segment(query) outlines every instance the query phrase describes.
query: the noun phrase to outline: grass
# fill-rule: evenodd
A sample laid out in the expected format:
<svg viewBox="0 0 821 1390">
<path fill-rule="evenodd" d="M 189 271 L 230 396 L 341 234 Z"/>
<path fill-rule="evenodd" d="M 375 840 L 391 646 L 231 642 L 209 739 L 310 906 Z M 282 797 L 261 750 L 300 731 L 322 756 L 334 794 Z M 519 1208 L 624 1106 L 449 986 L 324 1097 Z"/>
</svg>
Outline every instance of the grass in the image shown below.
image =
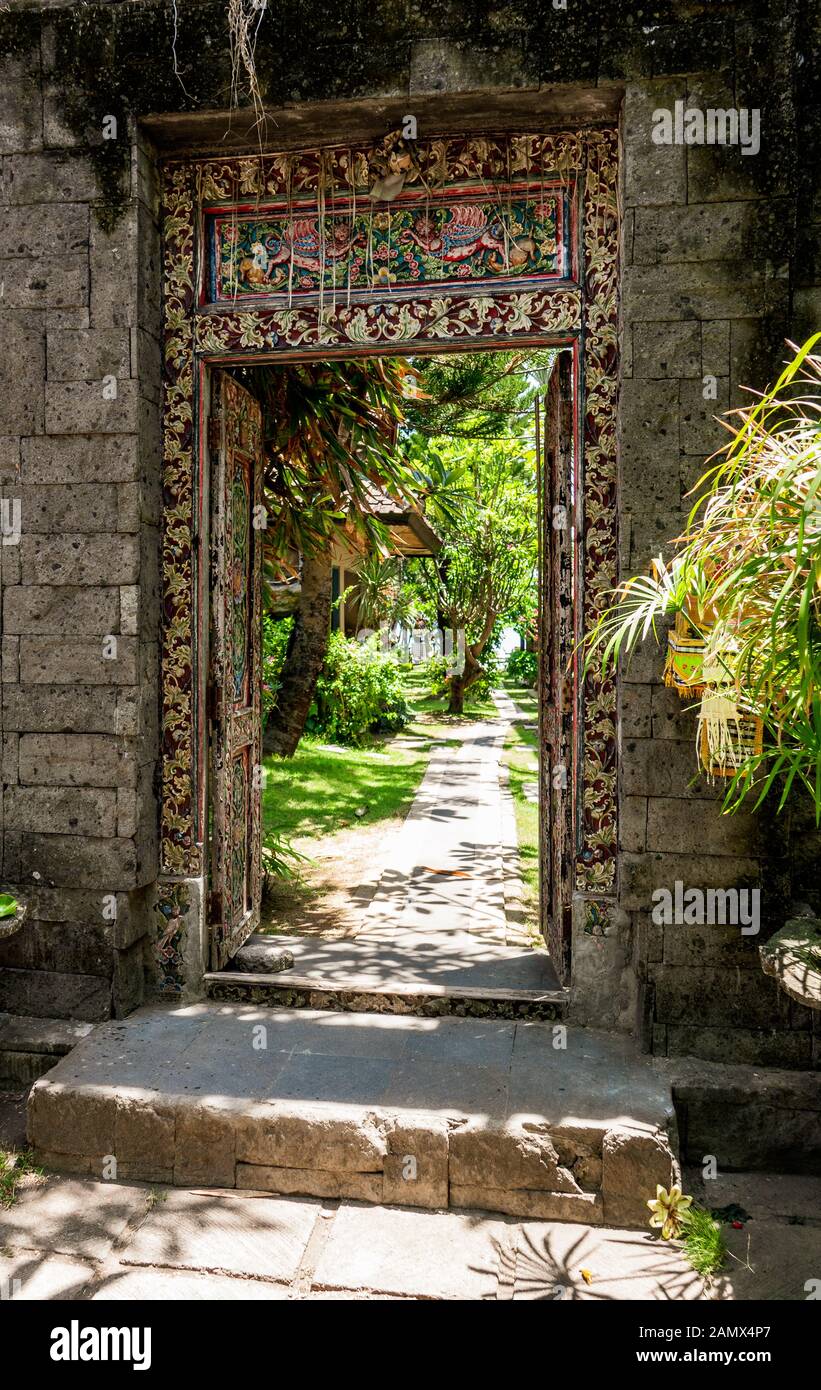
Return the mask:
<svg viewBox="0 0 821 1390">
<path fill-rule="evenodd" d="M 403 674 L 403 683 L 407 700 L 413 715 L 411 723 L 407 727 L 406 732 L 412 735 L 432 737 L 439 741 L 459 741 L 459 728 L 462 723 L 496 717 L 496 709 L 490 696 L 481 698 L 468 691 L 465 699 L 463 716 L 447 715 L 448 696 L 444 694 L 432 695 L 427 677 L 417 668 Z"/>
<path fill-rule="evenodd" d="M 528 924 L 539 924 L 539 802 L 528 799 L 525 788 L 538 780 L 538 737 L 536 731 L 527 728 L 521 723 L 512 724 L 501 759 L 508 769 L 509 788 L 513 799 L 519 848 L 520 869 L 524 887 L 524 905 Z M 500 683 L 520 711 L 527 715 L 533 713 L 534 723 L 537 716 L 536 694 L 527 688 L 506 680 Z"/>
<path fill-rule="evenodd" d="M 710 1212 L 700 1208 L 692 1207 L 682 1233 L 681 1240 L 684 1252 L 693 1268 L 699 1275 L 708 1280 L 722 1268 L 728 1253 L 720 1223 L 716 1221 Z"/>
<path fill-rule="evenodd" d="M 23 1177 L 29 1175 L 43 1176 L 43 1170 L 32 1163 L 30 1155 L 26 1151 L 14 1152 L 0 1149 L 0 1207 L 10 1208 L 16 1199 L 18 1185 Z"/>
<path fill-rule="evenodd" d="M 298 838 L 319 838 L 358 823 L 365 825 L 407 813 L 426 768 L 430 753 L 428 744 L 411 749 L 392 748 L 386 739 L 370 748 L 342 748 L 303 738 L 293 758 L 285 760 L 274 757 L 265 760 L 266 778 L 263 796 L 263 821 L 265 829 L 274 829 L 288 840 Z"/>
</svg>

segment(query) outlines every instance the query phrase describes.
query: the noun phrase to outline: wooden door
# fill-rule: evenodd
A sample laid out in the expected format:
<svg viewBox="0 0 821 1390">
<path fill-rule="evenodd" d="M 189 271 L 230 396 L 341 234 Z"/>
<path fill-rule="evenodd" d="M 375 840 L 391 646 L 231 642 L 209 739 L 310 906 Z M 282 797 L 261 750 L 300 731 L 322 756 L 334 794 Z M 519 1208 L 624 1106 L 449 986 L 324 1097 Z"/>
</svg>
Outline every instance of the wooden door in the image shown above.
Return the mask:
<svg viewBox="0 0 821 1390">
<path fill-rule="evenodd" d="M 571 914 L 574 867 L 574 650 L 574 504 L 572 480 L 572 357 L 567 351 L 557 354 L 544 401 L 543 444 L 541 455 L 540 518 L 539 649 L 540 798 L 540 894 L 541 928 L 560 982 L 570 983 Z"/>
<path fill-rule="evenodd" d="M 212 509 L 211 658 L 208 704 L 211 782 L 211 882 L 210 905 L 212 969 L 221 969 L 259 923 L 261 892 L 261 535 L 253 523 L 262 516 L 262 417 L 259 403 L 225 371 L 214 375 L 209 433 Z"/>
</svg>

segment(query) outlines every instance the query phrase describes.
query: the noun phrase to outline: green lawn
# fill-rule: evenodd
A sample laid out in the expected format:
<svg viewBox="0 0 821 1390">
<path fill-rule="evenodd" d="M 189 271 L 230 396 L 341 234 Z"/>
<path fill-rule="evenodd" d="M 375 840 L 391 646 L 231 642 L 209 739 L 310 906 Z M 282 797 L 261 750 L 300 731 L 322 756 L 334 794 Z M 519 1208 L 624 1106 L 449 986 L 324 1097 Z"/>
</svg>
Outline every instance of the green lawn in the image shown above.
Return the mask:
<svg viewBox="0 0 821 1390">
<path fill-rule="evenodd" d="M 292 759 L 268 758 L 265 763 L 266 779 L 263 795 L 263 814 L 265 830 L 274 829 L 288 839 L 303 837 L 318 838 L 354 824 L 366 824 L 407 813 L 431 755 L 428 744 L 414 749 L 390 748 L 386 741 L 371 748 L 330 747 L 318 741 L 303 739 Z"/>
<path fill-rule="evenodd" d="M 508 768 L 509 784 L 514 803 L 521 872 L 524 885 L 524 903 L 529 921 L 537 922 L 539 915 L 539 875 L 538 858 L 539 836 L 539 813 L 538 802 L 529 800 L 525 795 L 525 786 L 538 781 L 538 738 L 536 730 L 527 729 L 521 724 L 513 724 L 506 740 L 503 761 Z M 526 715 L 532 715 L 534 724 L 537 718 L 537 703 L 534 691 L 505 679 L 501 684 L 518 709 Z"/>
<path fill-rule="evenodd" d="M 448 698 L 446 694 L 432 695 L 428 679 L 417 668 L 404 674 L 403 679 L 407 699 L 413 711 L 413 720 L 406 728 L 406 733 L 433 737 L 438 741 L 459 740 L 459 727 L 462 722 L 496 717 L 496 710 L 491 697 L 481 699 L 467 692 L 463 716 L 451 716 L 447 714 Z"/>
</svg>

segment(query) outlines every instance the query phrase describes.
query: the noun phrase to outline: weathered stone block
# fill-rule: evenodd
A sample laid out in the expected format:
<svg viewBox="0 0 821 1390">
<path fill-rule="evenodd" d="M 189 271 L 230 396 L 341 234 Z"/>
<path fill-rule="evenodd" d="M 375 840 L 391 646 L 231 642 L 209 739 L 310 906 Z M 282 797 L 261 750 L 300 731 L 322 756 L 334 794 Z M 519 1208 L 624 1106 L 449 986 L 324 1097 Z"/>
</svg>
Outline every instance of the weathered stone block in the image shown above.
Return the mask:
<svg viewBox="0 0 821 1390">
<path fill-rule="evenodd" d="M 83 306 L 88 301 L 88 268 L 86 259 L 79 258 L 55 263 L 40 261 L 0 260 L 0 278 L 4 286 L 4 304 L 9 309 L 38 309 Z"/>
<path fill-rule="evenodd" d="M 344 1199 L 377 1204 L 382 1201 L 382 1177 L 380 1173 L 336 1172 L 314 1169 L 305 1170 L 238 1163 L 236 1171 L 236 1187 L 242 1190 L 271 1192 L 286 1196 L 299 1195 L 331 1199 Z"/>
<path fill-rule="evenodd" d="M 136 583 L 139 575 L 139 542 L 135 536 L 70 535 L 45 537 L 25 535 L 25 528 L 20 544 L 23 582 L 29 584 L 70 584 L 115 585 Z"/>
<path fill-rule="evenodd" d="M 725 969 L 703 966 L 693 967 L 658 965 L 652 966 L 652 977 L 655 988 L 656 1019 L 667 1024 L 692 1025 L 694 1019 L 702 1026 L 756 1029 L 767 1028 L 782 1029 L 789 1025 L 789 1002 L 753 962 L 750 969 Z"/>
<path fill-rule="evenodd" d="M 25 833 L 20 840 L 19 876 L 22 880 L 36 874 L 58 886 L 92 887 L 102 884 L 110 892 L 129 889 L 138 885 L 138 860 L 136 842 L 130 839 L 98 838 L 87 836 Z"/>
<path fill-rule="evenodd" d="M 759 860 L 754 857 L 740 857 L 713 855 L 708 853 L 693 855 L 670 854 L 654 851 L 639 855 L 623 854 L 621 863 L 622 877 L 620 902 L 627 909 L 649 909 L 652 905 L 652 893 L 657 888 L 666 886 L 669 890 L 678 879 L 687 885 L 708 888 L 749 887 L 758 885 L 760 874 Z"/>
<path fill-rule="evenodd" d="M 22 637 L 20 652 L 21 681 L 31 684 L 80 683 L 86 685 L 135 685 L 138 680 L 138 643 L 135 637 L 115 636 L 116 646 L 99 638 Z"/>
<path fill-rule="evenodd" d="M 30 207 L 0 207 L 0 243 L 4 256 L 10 259 L 19 258 L 27 261 L 56 257 L 74 259 L 79 253 L 87 250 L 89 235 L 89 208 L 87 204 L 73 204 L 66 203 L 39 207 L 34 217 Z"/>
<path fill-rule="evenodd" d="M 132 1175 L 149 1182 L 164 1181 L 165 1175 L 173 1170 L 175 1158 L 175 1136 L 176 1114 L 174 1107 L 157 1097 L 146 1098 L 121 1094 L 116 1097 L 116 1105 L 113 1152 L 124 1177 Z"/>
<path fill-rule="evenodd" d="M 131 353 L 130 336 L 127 330 L 114 328 L 79 331 L 56 331 L 47 333 L 47 363 L 49 380 L 60 382 L 98 381 L 107 376 L 123 379 L 131 376 Z"/>
<path fill-rule="evenodd" d="M 624 740 L 623 787 L 625 795 L 645 796 L 650 798 L 719 799 L 711 791 L 706 779 L 699 775 L 694 742 L 666 740 L 661 746 L 653 739 L 639 739 L 632 738 Z"/>
<path fill-rule="evenodd" d="M 113 1092 L 88 1086 L 67 1086 L 52 1082 L 35 1084 L 30 1097 L 28 1111 L 28 1137 L 34 1148 L 46 1148 L 52 1152 L 68 1154 L 77 1153 L 98 1159 L 114 1153 L 116 1102 Z"/>
<path fill-rule="evenodd" d="M 7 587 L 4 593 L 4 629 L 7 633 L 32 635 L 39 634 L 59 636 L 68 632 L 79 634 L 111 634 L 119 631 L 119 590 L 114 587 L 29 586 Z"/>
<path fill-rule="evenodd" d="M 30 533 L 70 533 L 101 532 L 110 533 L 118 530 L 118 511 L 120 503 L 120 489 L 112 485 L 74 483 L 65 485 L 25 485 L 20 492 L 26 531 Z"/>
<path fill-rule="evenodd" d="M 102 735 L 25 734 L 20 741 L 20 782 L 26 785 L 110 787 L 136 785 L 137 767 L 129 741 Z"/>
<path fill-rule="evenodd" d="M 647 831 L 647 847 L 652 850 L 663 850 L 669 853 L 698 855 L 706 843 L 714 854 L 741 856 L 757 853 L 759 848 L 758 824 L 753 814 L 740 811 L 730 815 L 722 815 L 716 799 L 699 799 L 686 804 L 678 797 L 667 798 L 659 795 L 649 799 L 648 806 Z M 671 741 L 666 741 L 664 748 L 678 747 Z"/>
<path fill-rule="evenodd" d="M 521 44 L 500 46 L 484 50 L 473 43 L 437 38 L 418 40 L 413 44 L 411 53 L 410 94 L 474 91 L 479 87 L 493 86 L 502 89 L 536 88 L 539 84 L 538 72 Z"/>
<path fill-rule="evenodd" d="M 630 852 L 638 853 L 644 850 L 646 842 L 648 799 L 643 797 L 626 796 L 622 799 L 619 817 L 619 835 L 621 848 Z"/>
<path fill-rule="evenodd" d="M 219 1187 L 234 1187 L 236 1178 L 235 1137 L 232 1114 L 204 1105 L 194 1105 L 189 1102 L 179 1102 L 176 1115 L 174 1185 L 185 1186 L 202 1184 Z"/>
<path fill-rule="evenodd" d="M 38 154 L 19 154 L 11 154 L 6 162 L 5 179 L 7 201 L 13 204 L 74 203 L 91 201 L 97 194 L 93 171 L 88 160 L 80 155 L 50 153 Z"/>
<path fill-rule="evenodd" d="M 135 432 L 139 429 L 139 390 L 137 381 L 129 379 L 118 382 L 116 398 L 104 394 L 103 382 L 47 382 L 45 412 L 46 432 L 50 434 L 86 434 L 90 433 L 113 434 Z"/>
<path fill-rule="evenodd" d="M 559 1165 L 557 1153 L 549 1134 L 515 1128 L 469 1126 L 463 1129 L 455 1129 L 450 1135 L 450 1180 L 452 1185 L 507 1189 L 518 1188 L 564 1192 L 579 1191 L 570 1172 Z"/>
<path fill-rule="evenodd" d="M 139 477 L 140 465 L 137 436 L 125 434 L 117 436 L 108 435 L 80 436 L 69 435 L 48 437 L 27 438 L 22 441 L 22 458 L 23 474 L 26 482 L 33 484 L 68 484 L 97 483 L 110 484 L 133 480 Z"/>
<path fill-rule="evenodd" d="M 638 378 L 692 378 L 701 376 L 701 340 L 700 325 L 697 320 L 685 321 L 676 320 L 671 323 L 633 323 L 633 377 Z"/>
<path fill-rule="evenodd" d="M 417 1125 L 408 1120 L 398 1121 L 387 1133 L 388 1151 L 384 1160 L 384 1183 L 382 1196 L 377 1199 L 386 1203 L 431 1209 L 446 1208 L 448 1204 L 448 1126 L 444 1119 L 437 1121 L 426 1115 Z"/>
<path fill-rule="evenodd" d="M 686 83 L 681 79 L 627 84 L 625 97 L 623 138 L 625 157 L 625 205 L 629 207 L 653 205 L 685 205 L 687 200 L 686 159 L 683 147 L 657 145 L 652 139 L 654 111 L 662 107 L 672 110 L 676 99 L 684 99 Z"/>
<path fill-rule="evenodd" d="M 450 1183 L 450 1207 L 499 1212 L 509 1215 L 549 1221 L 571 1221 L 593 1226 L 603 1223 L 602 1201 L 600 1195 L 588 1192 L 563 1193 L 521 1188 L 513 1189 L 488 1187 L 476 1184 Z"/>
<path fill-rule="evenodd" d="M 46 1018 L 67 1018 L 90 1022 L 98 1022 L 109 1017 L 111 989 L 108 981 L 101 977 L 54 971 L 2 969 L 0 973 L 0 1011 Z"/>
<path fill-rule="evenodd" d="M 40 149 L 42 143 L 42 116 L 37 68 L 33 66 L 29 57 L 13 58 L 5 53 L 2 60 L 2 79 L 0 83 L 0 154 Z"/>
<path fill-rule="evenodd" d="M 696 263 L 739 260 L 748 253 L 748 241 L 754 230 L 754 210 L 746 203 L 713 201 L 708 204 L 689 203 L 687 207 L 637 209 L 633 245 L 633 264 Z"/>
<path fill-rule="evenodd" d="M 622 282 L 623 310 L 626 320 L 719 319 L 749 318 L 766 312 L 769 292 L 764 268 L 744 262 L 702 263 L 696 274 L 690 265 L 630 266 L 625 268 Z"/>
<path fill-rule="evenodd" d="M 624 737 L 648 738 L 651 732 L 651 687 L 635 684 L 625 681 L 621 683 L 620 700 L 620 716 L 622 733 Z"/>
<path fill-rule="evenodd" d="M 43 430 L 45 351 L 42 314 L 20 314 L 8 312 L 3 314 L 3 350 L 0 354 L 0 434 L 13 435 L 34 433 Z"/>
<path fill-rule="evenodd" d="M 673 1057 L 692 1056 L 720 1063 L 756 1065 L 766 1067 L 799 1068 L 811 1068 L 813 1064 L 812 1037 L 806 1032 L 732 1028 L 726 1026 L 706 1027 L 671 1024 L 666 1026 L 667 1052 Z"/>
<path fill-rule="evenodd" d="M 604 1219 L 610 1227 L 645 1228 L 649 1220 L 648 1199 L 655 1198 L 657 1185 L 669 1190 L 678 1177 L 678 1166 L 667 1135 L 661 1131 L 651 1133 L 619 1127 L 608 1132 L 603 1143 L 602 1191 L 604 1205 Z"/>
<path fill-rule="evenodd" d="M 96 976 L 107 980 L 111 979 L 115 952 L 107 927 L 98 916 L 93 921 L 56 922 L 27 921 L 23 928 L 12 937 L 0 941 L 0 966 L 13 969 Z"/>
<path fill-rule="evenodd" d="M 4 690 L 4 722 L 7 729 L 23 732 L 104 733 L 120 733 L 124 736 L 135 736 L 139 732 L 135 706 L 135 693 L 114 688 L 53 685 L 22 686 L 18 685 Z M 125 701 L 121 708 L 120 699 Z"/>
<path fill-rule="evenodd" d="M 317 1168 L 332 1172 L 382 1172 L 387 1146 L 383 1132 L 371 1115 L 330 1114 L 308 1108 L 288 1111 L 279 1106 L 261 1106 L 239 1120 L 237 1132 L 237 1160 L 241 1162 L 300 1169 Z"/>
<path fill-rule="evenodd" d="M 117 806 L 115 790 L 93 789 L 12 786 L 7 788 L 4 800 L 4 822 L 10 828 L 37 832 L 73 835 L 111 836 L 115 834 Z"/>
<path fill-rule="evenodd" d="M 687 454 L 703 454 L 706 459 L 726 438 L 726 432 L 716 419 L 729 409 L 729 384 L 727 378 L 719 378 L 715 383 L 716 399 L 704 399 L 704 386 L 700 383 L 681 382 L 681 441 L 682 451 Z"/>
<path fill-rule="evenodd" d="M 701 323 L 702 343 L 702 373 L 721 377 L 729 375 L 730 339 L 730 322 L 720 320 Z"/>
</svg>

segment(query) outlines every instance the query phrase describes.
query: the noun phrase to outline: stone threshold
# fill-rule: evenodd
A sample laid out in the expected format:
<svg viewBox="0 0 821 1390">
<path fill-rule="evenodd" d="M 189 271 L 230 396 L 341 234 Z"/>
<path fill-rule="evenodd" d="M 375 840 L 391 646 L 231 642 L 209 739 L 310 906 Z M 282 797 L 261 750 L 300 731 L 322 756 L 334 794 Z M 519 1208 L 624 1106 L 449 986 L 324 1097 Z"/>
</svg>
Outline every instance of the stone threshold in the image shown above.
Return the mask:
<svg viewBox="0 0 821 1390">
<path fill-rule="evenodd" d="M 677 1176 L 675 1119 L 669 1089 L 621 1037 L 578 1029 L 556 1029 L 549 1024 L 247 1008 L 212 1002 L 178 1009 L 144 1008 L 125 1021 L 101 1025 L 32 1089 L 28 1135 L 39 1161 L 48 1168 L 100 1178 L 116 1167 L 117 1179 L 357 1201 L 429 1209 L 477 1209 L 521 1217 L 637 1228 L 646 1226 L 646 1199 Z"/>
<path fill-rule="evenodd" d="M 310 975 L 225 970 L 205 975 L 206 994 L 210 999 L 275 1007 L 295 1007 L 403 1014 L 436 1017 L 448 1014 L 461 1017 L 525 1018 L 560 1021 L 566 1011 L 570 993 L 565 989 L 543 990 L 483 988 L 479 991 L 465 987 L 412 982 L 380 983 L 354 977 L 341 984 L 339 979 Z"/>
</svg>

